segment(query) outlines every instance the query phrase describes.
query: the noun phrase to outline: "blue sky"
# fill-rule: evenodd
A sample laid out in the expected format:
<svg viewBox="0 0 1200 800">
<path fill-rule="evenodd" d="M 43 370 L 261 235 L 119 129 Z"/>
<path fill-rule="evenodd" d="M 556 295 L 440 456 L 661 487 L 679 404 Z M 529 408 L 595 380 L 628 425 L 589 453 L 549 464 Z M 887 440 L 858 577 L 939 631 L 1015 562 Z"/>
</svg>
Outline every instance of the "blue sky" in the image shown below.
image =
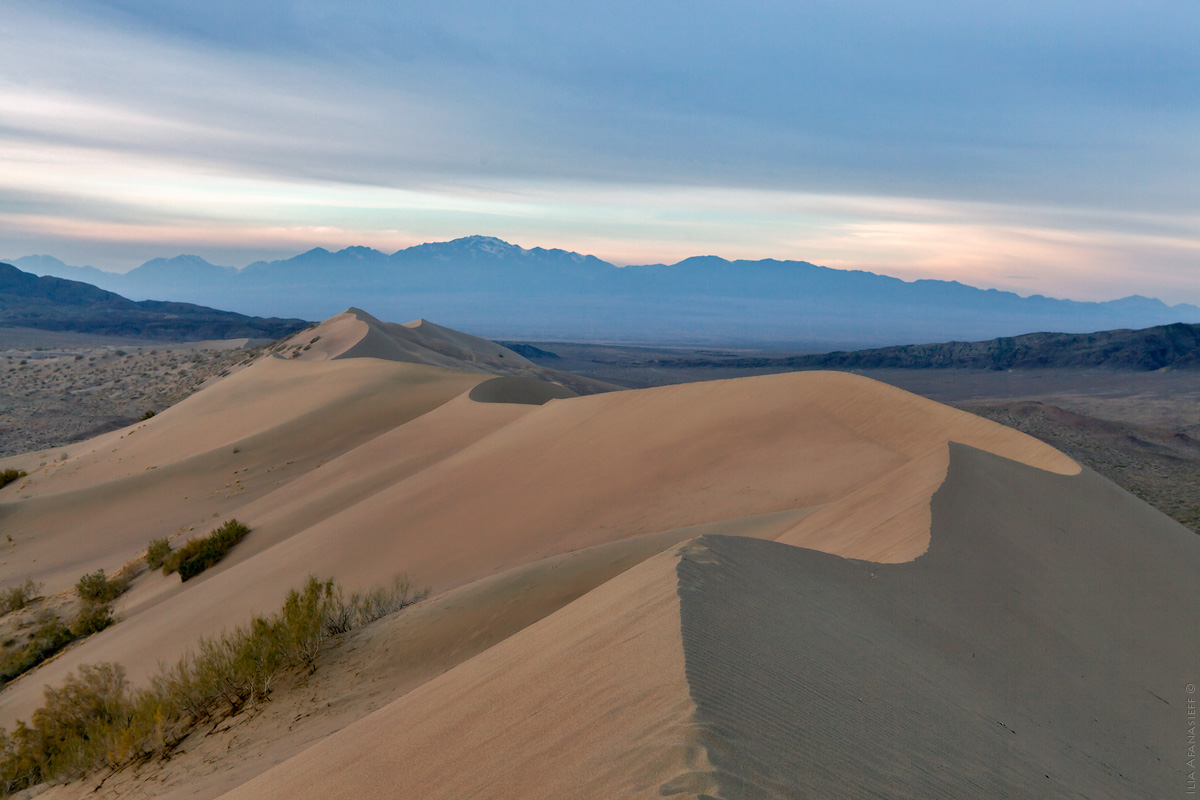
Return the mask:
<svg viewBox="0 0 1200 800">
<path fill-rule="evenodd" d="M 1200 301 L 1200 2 L 758 2 L 749 9 L 716 2 L 222 2 L 4 2 L 0 70 L 0 256 L 51 253 L 71 262 L 124 270 L 153 257 L 188 252 L 233 266 L 321 246 L 369 245 L 386 250 L 474 233 L 592 253 L 617 263 L 670 262 L 691 254 L 784 258 L 1093 300 L 1142 292 L 1171 301 Z"/>
</svg>

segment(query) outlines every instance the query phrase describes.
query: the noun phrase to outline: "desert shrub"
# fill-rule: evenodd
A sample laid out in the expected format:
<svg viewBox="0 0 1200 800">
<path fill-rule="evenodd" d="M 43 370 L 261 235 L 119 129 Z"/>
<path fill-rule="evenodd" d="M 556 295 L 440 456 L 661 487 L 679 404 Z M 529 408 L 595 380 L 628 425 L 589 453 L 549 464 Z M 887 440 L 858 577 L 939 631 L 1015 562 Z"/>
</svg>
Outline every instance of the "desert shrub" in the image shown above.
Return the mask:
<svg viewBox="0 0 1200 800">
<path fill-rule="evenodd" d="M 172 550 L 169 539 L 164 538 L 151 540 L 148 545 L 145 558 L 148 566 L 152 569 L 160 569 L 171 554 Z"/>
<path fill-rule="evenodd" d="M 0 687 L 35 668 L 74 641 L 105 629 L 115 622 L 110 605 L 106 603 L 85 603 L 68 625 L 53 611 L 45 612 L 39 620 L 32 636 L 22 649 L 4 653 L 0 658 Z"/>
<path fill-rule="evenodd" d="M 46 688 L 44 705 L 35 712 L 29 725 L 19 721 L 11 734 L 0 728 L 0 791 L 11 793 L 43 781 L 69 779 L 104 766 L 118 767 L 136 760 L 165 755 L 198 725 L 237 714 L 244 707 L 268 700 L 276 677 L 288 669 L 315 670 L 323 644 L 335 629 L 349 630 L 414 602 L 427 592 L 414 592 L 406 576 L 400 576 L 388 587 L 345 599 L 342 590 L 332 581 L 310 577 L 302 588 L 290 591 L 281 609 L 268 617 L 254 616 L 249 623 L 215 637 L 202 638 L 196 649 L 171 666 L 162 666 L 147 688 L 131 692 L 120 664 L 81 666 L 77 675 L 70 674 L 59 689 Z"/>
<path fill-rule="evenodd" d="M 77 673 L 69 674 L 60 688 L 45 687 L 43 705 L 33 713 L 31 724 L 19 723 L 11 736 L 6 731 L 0 738 L 0 784 L 7 794 L 50 779 L 79 777 L 105 760 L 110 732 L 124 725 L 133 712 L 124 669 L 118 664 L 104 663 L 95 665 L 82 665 Z"/>
<path fill-rule="evenodd" d="M 415 589 L 407 575 L 401 574 L 395 576 L 389 586 L 375 588 L 365 593 L 354 593 L 345 599 L 340 588 L 336 588 L 336 595 L 326 613 L 326 627 L 329 634 L 341 633 L 362 626 L 414 603 L 427 596 L 428 589 Z"/>
<path fill-rule="evenodd" d="M 77 594 L 85 603 L 100 604 L 107 604 L 114 600 L 128 588 L 129 578 L 120 574 L 109 579 L 102 568 L 95 572 L 86 574 L 80 578 L 75 587 Z"/>
<path fill-rule="evenodd" d="M 103 602 L 92 602 L 83 604 L 71 622 L 69 629 L 74 638 L 81 638 L 101 631 L 115 623 L 110 604 Z"/>
<path fill-rule="evenodd" d="M 29 578 L 23 583 L 0 592 L 0 614 L 5 614 L 25 608 L 32 600 L 39 597 L 43 586 Z"/>
<path fill-rule="evenodd" d="M 156 416 L 156 412 L 153 410 L 148 410 L 139 417 L 139 420 L 144 421 Z"/>
<path fill-rule="evenodd" d="M 162 566 L 164 574 L 178 571 L 182 581 L 186 581 L 218 562 L 222 557 L 249 533 L 249 529 L 235 519 L 231 519 L 204 537 L 193 538 L 167 557 Z"/>
<path fill-rule="evenodd" d="M 0 687 L 28 671 L 60 651 L 75 638 L 59 616 L 52 612 L 46 612 L 38 621 L 32 637 L 21 650 L 5 654 L 0 659 Z"/>
<path fill-rule="evenodd" d="M 0 472 L 0 488 L 2 488 L 8 484 L 27 476 L 27 472 L 9 468 Z"/>
</svg>

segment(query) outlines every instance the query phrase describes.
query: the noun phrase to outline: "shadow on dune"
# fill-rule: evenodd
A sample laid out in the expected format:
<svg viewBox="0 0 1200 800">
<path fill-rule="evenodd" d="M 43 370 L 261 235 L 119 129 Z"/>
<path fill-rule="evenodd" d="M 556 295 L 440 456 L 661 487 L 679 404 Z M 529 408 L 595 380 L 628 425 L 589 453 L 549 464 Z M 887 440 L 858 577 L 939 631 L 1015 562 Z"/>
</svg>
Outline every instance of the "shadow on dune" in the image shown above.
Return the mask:
<svg viewBox="0 0 1200 800">
<path fill-rule="evenodd" d="M 1091 471 L 1073 477 L 1048 473 L 963 445 L 951 444 L 951 469 L 932 502 L 933 526 L 929 553 L 913 562 L 892 565 L 857 561 L 773 542 L 724 536 L 703 536 L 684 548 L 677 568 L 687 675 L 701 731 L 723 797 L 1168 797 L 1184 792 L 1185 689 L 1200 661 L 1200 539 Z"/>
</svg>

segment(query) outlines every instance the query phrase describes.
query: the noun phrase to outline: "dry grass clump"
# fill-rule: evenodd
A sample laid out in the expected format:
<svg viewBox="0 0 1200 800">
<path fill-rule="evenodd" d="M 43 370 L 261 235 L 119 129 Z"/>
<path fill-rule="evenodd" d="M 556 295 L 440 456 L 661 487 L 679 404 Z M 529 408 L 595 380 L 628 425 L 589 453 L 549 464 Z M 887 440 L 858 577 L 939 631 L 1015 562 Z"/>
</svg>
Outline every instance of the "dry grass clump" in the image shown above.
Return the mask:
<svg viewBox="0 0 1200 800">
<path fill-rule="evenodd" d="M 9 468 L 0 472 L 0 488 L 27 476 L 27 472 Z"/>
<path fill-rule="evenodd" d="M 107 766 L 112 768 L 169 754 L 196 726 L 232 716 L 249 705 L 268 701 L 274 681 L 287 670 L 314 671 L 323 645 L 330 636 L 355 628 L 424 598 L 426 591 L 415 591 L 406 576 L 398 576 L 390 587 L 347 597 L 335 582 L 310 577 L 302 589 L 290 591 L 282 608 L 270 616 L 252 618 L 248 624 L 214 637 L 201 639 L 196 650 L 152 677 L 149 688 L 131 691 L 121 665 L 108 663 L 82 667 L 58 688 L 46 688 L 44 705 L 34 712 L 30 725 L 19 721 L 11 734 L 0 729 L 0 792 L 8 794 L 48 780 L 69 780 Z"/>
<path fill-rule="evenodd" d="M 146 562 L 150 569 L 158 569 L 162 568 L 167 559 L 171 555 L 172 551 L 169 539 L 165 538 L 150 540 L 145 556 Z"/>
<path fill-rule="evenodd" d="M 7 589 L 0 592 L 0 615 L 23 609 L 33 600 L 41 595 L 42 584 L 36 583 L 28 577 L 24 583 Z"/>
<path fill-rule="evenodd" d="M 166 555 L 162 564 L 162 573 L 167 574 L 178 571 L 182 581 L 186 581 L 218 562 L 222 557 L 249 533 L 249 528 L 234 519 L 230 519 L 206 536 L 191 539 L 177 550 Z"/>
</svg>

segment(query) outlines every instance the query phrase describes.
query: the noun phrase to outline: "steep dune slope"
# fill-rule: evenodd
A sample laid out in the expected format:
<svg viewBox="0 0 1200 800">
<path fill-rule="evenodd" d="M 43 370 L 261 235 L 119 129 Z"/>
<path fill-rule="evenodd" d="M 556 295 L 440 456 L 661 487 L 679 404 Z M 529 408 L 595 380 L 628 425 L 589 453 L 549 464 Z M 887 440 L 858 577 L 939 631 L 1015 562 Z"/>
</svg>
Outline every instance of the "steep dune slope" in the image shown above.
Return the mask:
<svg viewBox="0 0 1200 800">
<path fill-rule="evenodd" d="M 313 749 L 231 793 L 229 798 L 406 796 L 457 798 L 475 796 L 549 798 L 579 796 L 584 786 L 597 797 L 657 796 L 658 786 L 696 768 L 695 755 L 683 742 L 679 730 L 689 725 L 694 710 L 685 676 L 673 556 L 663 554 L 639 565 L 558 612 L 403 697 Z"/>
<path fill-rule="evenodd" d="M 27 715 L 39 699 L 41 685 L 88 661 L 120 659 L 138 681 L 162 659 L 171 659 L 197 638 L 276 605 L 285 591 L 315 570 L 356 587 L 378 584 L 404 569 L 439 591 L 546 557 L 652 532 L 804 509 L 837 501 L 955 440 L 1066 472 L 1078 469 L 1069 459 L 1028 437 L 864 378 L 832 373 L 792 374 L 555 400 L 542 406 L 476 402 L 462 395 L 486 376 L 364 358 L 313 362 L 276 359 L 254 367 L 188 400 L 210 441 L 242 443 L 239 454 L 220 448 L 157 470 L 72 492 L 0 506 L 5 521 L 39 533 L 19 545 L 30 561 L 6 565 L 15 578 L 31 573 L 68 583 L 88 568 L 121 564 L 101 561 L 105 554 L 132 555 L 150 539 L 185 525 L 203 531 L 204 514 L 235 515 L 255 530 L 220 566 L 183 587 L 172 579 L 147 576 L 125 600 L 126 622 L 86 642 L 0 697 L 0 715 Z M 321 376 L 338 402 L 295 417 L 294 423 L 237 440 L 220 428 L 224 393 L 248 409 L 317 401 L 305 392 L 314 375 Z M 145 438 L 113 455 L 143 458 L 165 439 L 188 427 L 185 403 L 133 436 Z M 929 530 L 918 529 L 872 537 L 872 546 L 892 560 L 915 557 L 924 549 Z M 359 370 L 376 377 L 360 386 L 346 379 Z M 899 503 L 920 506 L 925 498 L 892 493 Z M 289 448 L 303 454 L 304 464 L 287 464 Z M 252 396 L 253 381 L 260 380 L 266 399 Z M 845 553 L 844 541 L 826 546 Z M 222 474 L 235 463 L 238 475 Z"/>
<path fill-rule="evenodd" d="M 148 540 L 195 527 L 203 532 L 204 526 L 348 450 L 429 411 L 473 387 L 487 377 L 411 364 L 357 360 L 318 365 L 268 359 L 232 376 L 134 428 L 105 435 L 79 445 L 77 456 L 40 467 L 29 464 L 30 479 L 0 504 L 0 526 L 13 540 L 0 568 L 0 578 L 7 581 L 33 577 L 53 592 L 73 583 L 81 573 L 99 567 L 114 568 L 143 550 Z"/>
<path fill-rule="evenodd" d="M 576 397 L 497 345 L 432 325 L 388 326 L 353 309 L 299 335 L 276 352 L 137 427 L 94 439 L 65 462 L 45 465 L 0 506 L 0 527 L 16 534 L 0 572 L 6 583 L 32 576 L 60 589 L 95 567 L 115 568 L 155 537 L 176 533 L 176 543 L 234 515 L 253 532 L 218 565 L 184 585 L 175 576 L 143 575 L 118 605 L 125 619 L 0 692 L 0 723 L 30 716 L 46 686 L 85 662 L 120 660 L 136 684 L 204 636 L 277 606 L 287 590 L 315 572 L 361 589 L 406 570 L 444 599 L 423 641 L 450 642 L 468 619 L 473 643 L 383 673 L 406 686 L 400 699 L 244 787 L 245 796 L 363 796 L 382 791 L 453 797 L 474 793 L 553 797 L 587 784 L 600 796 L 659 796 L 659 792 L 721 796 L 783 796 L 818 779 L 780 767 L 770 748 L 810 747 L 753 698 L 779 684 L 794 709 L 847 689 L 787 672 L 815 657 L 836 671 L 841 658 L 888 662 L 878 678 L 911 699 L 880 712 L 899 719 L 923 703 L 976 738 L 944 745 L 968 760 L 994 743 L 957 700 L 941 705 L 919 693 L 925 684 L 984 694 L 994 710 L 1002 697 L 942 662 L 990 634 L 945 625 L 937 636 L 919 637 L 894 610 L 917 608 L 917 619 L 948 619 L 966 602 L 1010 606 L 1022 637 L 1044 633 L 1059 662 L 1023 656 L 981 673 L 1005 681 L 1023 670 L 1076 669 L 1078 653 L 1101 646 L 1098 632 L 1072 652 L 1059 634 L 1096 580 L 1126 586 L 1092 562 L 1128 558 L 1119 540 L 1137 525 L 1183 566 L 1195 555 L 1157 515 L 1029 436 L 862 377 L 837 373 L 795 373 Z M 780 618 L 797 629 L 778 644 L 789 663 L 764 662 L 761 685 L 741 686 L 738 638 L 777 639 Z M 1069 592 L 1056 601 L 1008 566 L 1035 561 L 1045 541 L 1057 541 L 1055 569 Z M 729 652 L 695 639 L 695 630 L 737 624 L 692 597 L 739 610 L 745 627 Z M 963 577 L 988 570 L 987 560 L 1002 561 L 986 595 L 964 596 Z M 1168 655 L 1138 679 L 1152 692 L 1179 667 Z M 1095 533 L 1096 554 L 1078 574 L 1066 552 Z M 1028 791 L 1014 776 L 990 767 L 985 787 Z M 1074 754 L 1052 753 L 1046 764 L 1065 775 L 1082 768 Z M 1113 715 L 1111 725 L 1154 722 L 1142 706 Z M 721 717 L 723 696 L 746 699 L 746 719 Z M 1108 673 L 1087 695 L 1130 688 Z M 1044 765 L 1029 748 L 1019 750 L 1023 773 Z M 1112 764 L 1107 733 L 1098 733 L 1094 753 Z M 857 596 L 808 607 L 795 598 Z M 1150 575 L 1165 551 L 1155 552 L 1137 574 Z M 938 515 L 944 498 L 955 498 L 956 516 Z M 1049 514 L 1041 495 L 1069 499 Z M 1033 605 L 1002 595 L 1005 580 Z M 989 516 L 966 534 L 973 508 Z M 269 768 L 267 762 L 238 768 L 244 777 Z M 932 791 L 943 784 L 915 781 L 912 792 Z M 842 646 L 797 652 L 817 640 Z M 968 473 L 977 489 L 954 489 Z M 1074 506 L 1095 508 L 1072 523 Z M 486 619 L 504 634 L 479 633 Z M 744 536 L 777 540 L 751 547 Z M 764 745 L 749 730 L 771 731 Z"/>
<path fill-rule="evenodd" d="M 947 479 L 935 496 L 931 549 L 917 561 L 888 565 L 852 560 L 775 542 L 710 535 L 650 560 L 225 796 L 231 800 L 376 796 L 619 797 L 1078 797 L 1172 796 L 1185 787 L 1177 720 L 1200 648 L 1196 638 L 1200 543 L 1183 528 L 1094 474 L 1056 475 L 954 444 Z"/>
</svg>

